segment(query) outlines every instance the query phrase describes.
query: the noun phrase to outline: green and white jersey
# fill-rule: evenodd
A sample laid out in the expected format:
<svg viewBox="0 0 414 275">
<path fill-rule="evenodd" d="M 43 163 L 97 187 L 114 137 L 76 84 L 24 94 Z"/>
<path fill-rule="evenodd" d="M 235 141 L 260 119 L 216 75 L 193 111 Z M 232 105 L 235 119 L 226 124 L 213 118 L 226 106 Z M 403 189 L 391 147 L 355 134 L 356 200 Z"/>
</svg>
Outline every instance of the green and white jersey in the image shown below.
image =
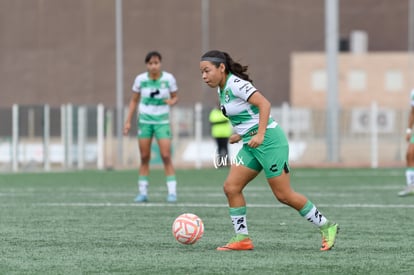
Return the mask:
<svg viewBox="0 0 414 275">
<path fill-rule="evenodd" d="M 150 78 L 148 72 L 142 73 L 137 76 L 132 87 L 133 92 L 140 93 L 139 114 L 139 123 L 156 124 L 169 124 L 169 114 L 170 106 L 164 101 L 170 97 L 170 93 L 175 92 L 178 90 L 174 76 L 170 73 L 162 71 L 159 79 L 154 80 Z"/>
<path fill-rule="evenodd" d="M 411 92 L 410 97 L 410 103 L 413 108 L 414 106 L 414 88 Z"/>
<path fill-rule="evenodd" d="M 225 86 L 222 91 L 219 87 L 218 91 L 222 112 L 228 117 L 236 133 L 242 136 L 244 143 L 248 142 L 257 131 L 259 120 L 259 108 L 253 105 L 248 102 L 249 97 L 258 90 L 250 82 L 242 79 L 232 74 L 228 74 Z M 269 116 L 268 124 L 268 128 L 274 128 L 278 124 Z"/>
</svg>

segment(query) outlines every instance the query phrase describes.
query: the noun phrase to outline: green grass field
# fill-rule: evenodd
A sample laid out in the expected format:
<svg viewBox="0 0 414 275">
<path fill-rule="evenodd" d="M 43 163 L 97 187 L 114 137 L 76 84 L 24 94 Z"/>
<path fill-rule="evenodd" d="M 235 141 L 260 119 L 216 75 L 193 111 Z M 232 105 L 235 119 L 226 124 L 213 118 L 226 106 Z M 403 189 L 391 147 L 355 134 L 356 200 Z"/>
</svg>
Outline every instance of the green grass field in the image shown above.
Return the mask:
<svg viewBox="0 0 414 275">
<path fill-rule="evenodd" d="M 218 252 L 214 249 L 229 240 L 233 233 L 225 198 L 222 191 L 222 183 L 227 173 L 226 169 L 208 169 L 204 170 L 177 170 L 179 202 L 175 204 L 165 203 L 166 189 L 162 170 L 153 170 L 150 176 L 150 202 L 146 204 L 132 203 L 137 189 L 135 171 L 96 171 L 61 173 L 0 174 L 0 274 L 258 274 L 414 274 L 414 197 L 400 198 L 395 195 L 405 184 L 404 169 L 292 169 L 292 184 L 296 191 L 304 194 L 315 203 L 326 216 L 340 224 L 341 229 L 334 249 L 328 252 L 319 252 L 321 240 L 317 229 L 292 209 L 282 205 L 274 199 L 262 175 L 249 184 L 245 192 L 248 204 L 248 224 L 250 234 L 255 244 L 255 251 Z M 176 216 L 185 212 L 191 212 L 201 216 L 205 225 L 205 234 L 197 244 L 188 246 L 177 243 L 171 233 L 171 225 Z"/>
</svg>

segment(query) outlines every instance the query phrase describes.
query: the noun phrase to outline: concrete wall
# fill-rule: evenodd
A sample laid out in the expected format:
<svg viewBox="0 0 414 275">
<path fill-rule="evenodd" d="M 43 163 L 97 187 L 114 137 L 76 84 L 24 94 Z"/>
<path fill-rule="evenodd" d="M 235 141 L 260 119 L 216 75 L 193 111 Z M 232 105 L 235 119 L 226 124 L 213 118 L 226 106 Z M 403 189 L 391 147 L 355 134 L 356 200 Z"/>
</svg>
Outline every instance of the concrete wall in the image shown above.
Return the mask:
<svg viewBox="0 0 414 275">
<path fill-rule="evenodd" d="M 379 106 L 400 109 L 404 109 L 408 108 L 410 91 L 414 86 L 414 55 L 410 55 L 404 52 L 391 52 L 387 53 L 375 52 L 377 53 L 359 54 L 341 54 L 338 58 L 338 97 L 340 108 L 346 108 L 363 107 L 370 106 L 373 101 L 377 102 Z M 297 107 L 306 107 L 316 109 L 324 109 L 326 106 L 326 89 L 317 89 L 312 83 L 316 72 L 325 72 L 326 68 L 326 59 L 324 53 L 297 53 L 292 56 L 291 75 L 291 105 Z M 351 75 L 356 72 L 358 75 Z M 386 82 L 390 81 L 394 83 Z"/>
<path fill-rule="evenodd" d="M 102 103 L 108 106 L 115 106 L 115 0 L 0 0 L 0 107 L 10 106 L 14 103 L 23 104 L 48 104 L 55 106 L 69 102 L 76 104 L 93 104 Z M 237 60 L 249 66 L 256 87 L 265 94 L 275 106 L 290 100 L 290 53 L 298 51 L 324 51 L 324 0 L 305 1 L 301 0 L 210 0 L 210 47 L 228 51 Z M 136 74 L 145 70 L 144 56 L 149 50 L 158 49 L 164 56 L 164 69 L 173 72 L 177 78 L 181 96 L 179 104 L 187 106 L 199 101 L 212 106 L 215 101 L 214 91 L 202 87 L 198 65 L 201 53 L 201 0 L 123 0 L 124 50 L 124 102 L 128 102 L 132 81 Z M 407 49 L 407 30 L 408 0 L 348 0 L 340 2 L 340 36 L 347 38 L 352 30 L 359 29 L 367 31 L 369 39 L 369 51 L 402 51 Z"/>
</svg>

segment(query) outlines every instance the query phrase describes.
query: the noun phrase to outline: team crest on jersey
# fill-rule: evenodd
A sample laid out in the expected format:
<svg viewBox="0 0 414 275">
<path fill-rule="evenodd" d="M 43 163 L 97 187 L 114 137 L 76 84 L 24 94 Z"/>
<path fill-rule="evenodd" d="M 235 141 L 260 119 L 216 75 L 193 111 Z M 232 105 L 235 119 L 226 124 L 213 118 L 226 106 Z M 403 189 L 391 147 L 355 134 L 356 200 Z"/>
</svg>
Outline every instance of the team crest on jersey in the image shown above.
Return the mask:
<svg viewBox="0 0 414 275">
<path fill-rule="evenodd" d="M 224 97 L 224 100 L 227 104 L 230 100 L 230 97 L 228 89 L 227 91 L 226 89 Z"/>
</svg>

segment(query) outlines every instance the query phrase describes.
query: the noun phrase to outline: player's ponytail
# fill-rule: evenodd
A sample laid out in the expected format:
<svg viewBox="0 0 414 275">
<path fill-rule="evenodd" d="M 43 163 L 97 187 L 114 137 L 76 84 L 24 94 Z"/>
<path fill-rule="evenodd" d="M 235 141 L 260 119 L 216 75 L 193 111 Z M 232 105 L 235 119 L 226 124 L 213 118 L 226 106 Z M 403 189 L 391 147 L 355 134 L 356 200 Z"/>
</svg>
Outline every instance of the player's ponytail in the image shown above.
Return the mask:
<svg viewBox="0 0 414 275">
<path fill-rule="evenodd" d="M 209 61 L 212 63 L 217 67 L 219 67 L 222 62 L 225 66 L 225 71 L 227 74 L 231 73 L 243 79 L 252 83 L 254 81 L 252 81 L 247 73 L 248 66 L 241 65 L 240 63 L 234 61 L 228 53 L 219 51 L 217 50 L 213 50 L 204 54 L 201 58 L 202 61 Z"/>
</svg>

